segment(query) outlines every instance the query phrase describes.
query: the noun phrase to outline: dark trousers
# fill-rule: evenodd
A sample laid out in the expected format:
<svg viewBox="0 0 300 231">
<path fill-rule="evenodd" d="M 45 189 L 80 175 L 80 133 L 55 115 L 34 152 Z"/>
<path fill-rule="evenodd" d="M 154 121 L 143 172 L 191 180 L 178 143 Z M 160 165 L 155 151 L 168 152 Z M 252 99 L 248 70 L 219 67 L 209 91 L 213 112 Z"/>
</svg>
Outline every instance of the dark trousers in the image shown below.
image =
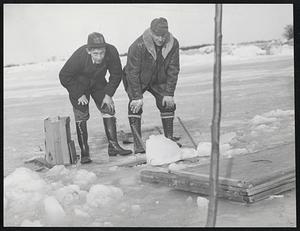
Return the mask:
<svg viewBox="0 0 300 231">
<path fill-rule="evenodd" d="M 99 111 L 104 114 L 108 114 L 114 117 L 115 111 L 111 112 L 108 111 L 105 106 L 101 108 L 101 105 L 105 95 L 105 93 L 104 89 L 89 89 L 89 90 L 85 92 L 85 94 L 88 100 L 90 100 L 90 96 L 92 97 Z M 74 98 L 69 95 L 69 98 L 71 103 L 73 107 L 74 117 L 75 115 L 75 121 L 86 121 L 90 118 L 89 111 L 89 103 L 85 105 L 78 104 L 78 99 Z"/>
<path fill-rule="evenodd" d="M 150 92 L 155 98 L 156 102 L 156 105 L 160 112 L 162 117 L 174 116 L 174 113 L 176 109 L 176 105 L 175 104 L 173 108 L 166 108 L 166 107 L 162 105 L 162 101 L 164 96 L 159 92 L 155 90 L 150 86 L 150 87 L 144 90 L 143 93 L 146 91 Z M 133 113 L 130 109 L 130 104 L 132 100 L 130 100 L 128 104 L 128 116 L 131 117 L 140 117 L 143 112 L 142 107 L 137 113 Z"/>
</svg>

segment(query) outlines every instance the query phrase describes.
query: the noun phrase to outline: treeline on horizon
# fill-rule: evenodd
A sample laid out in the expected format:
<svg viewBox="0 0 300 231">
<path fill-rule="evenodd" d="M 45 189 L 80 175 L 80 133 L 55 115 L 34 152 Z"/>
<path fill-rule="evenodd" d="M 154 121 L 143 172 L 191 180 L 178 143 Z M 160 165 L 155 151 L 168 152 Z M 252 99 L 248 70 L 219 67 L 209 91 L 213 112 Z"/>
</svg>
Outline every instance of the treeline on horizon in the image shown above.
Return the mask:
<svg viewBox="0 0 300 231">
<path fill-rule="evenodd" d="M 258 41 L 244 42 L 236 43 L 236 45 L 256 45 L 262 48 L 268 43 L 269 43 L 273 40 L 256 40 Z M 190 50 L 202 48 L 208 46 L 212 46 L 215 44 L 211 43 L 209 44 L 194 45 L 188 46 L 183 46 L 179 48 L 181 51 L 185 51 Z M 6 68 L 18 66 L 29 65 L 39 63 L 37 62 L 27 62 L 29 63 L 17 64 L 8 64 L 3 67 Z M 66 60 L 65 58 L 59 59 L 58 59 L 54 56 L 47 60 L 48 62 L 61 60 L 59 61 L 64 61 Z M 127 52 L 119 55 L 121 57 L 127 56 Z M 235 43 L 228 43 L 226 44 L 222 44 L 225 45 L 232 45 Z"/>
</svg>

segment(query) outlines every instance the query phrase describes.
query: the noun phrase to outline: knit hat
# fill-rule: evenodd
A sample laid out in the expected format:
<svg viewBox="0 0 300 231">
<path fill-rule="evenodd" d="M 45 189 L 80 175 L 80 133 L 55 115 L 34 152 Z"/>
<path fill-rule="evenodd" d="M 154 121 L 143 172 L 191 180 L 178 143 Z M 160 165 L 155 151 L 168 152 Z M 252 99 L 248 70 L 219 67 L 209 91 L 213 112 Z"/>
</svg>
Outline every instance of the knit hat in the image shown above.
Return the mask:
<svg viewBox="0 0 300 231">
<path fill-rule="evenodd" d="M 151 25 L 150 27 L 153 33 L 158 36 L 162 36 L 168 33 L 168 24 L 167 19 L 161 17 L 159 18 L 154 18 L 156 19 L 152 20 Z"/>
<path fill-rule="evenodd" d="M 87 44 L 88 48 L 101 48 L 106 46 L 105 39 L 104 41 L 104 36 L 102 34 L 97 32 L 94 32 L 88 35 L 88 37 Z"/>
</svg>

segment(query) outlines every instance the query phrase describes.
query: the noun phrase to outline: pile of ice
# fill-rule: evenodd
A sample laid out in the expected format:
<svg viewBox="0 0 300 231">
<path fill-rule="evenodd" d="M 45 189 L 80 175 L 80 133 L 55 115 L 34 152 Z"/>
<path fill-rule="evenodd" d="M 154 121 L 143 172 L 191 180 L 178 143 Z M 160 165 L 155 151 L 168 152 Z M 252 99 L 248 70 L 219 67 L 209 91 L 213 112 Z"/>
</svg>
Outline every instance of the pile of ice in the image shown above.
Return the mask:
<svg viewBox="0 0 300 231">
<path fill-rule="evenodd" d="M 147 149 L 146 156 L 147 162 L 151 165 L 159 165 L 170 164 L 178 161 L 195 157 L 200 156 L 210 156 L 211 150 L 211 142 L 200 142 L 197 147 L 197 150 L 190 148 L 179 148 L 176 142 L 166 138 L 164 135 L 151 135 L 146 142 L 146 151 Z M 220 153 L 223 155 L 229 156 L 238 154 L 242 154 L 247 152 L 247 150 L 242 148 L 234 148 L 230 145 L 230 141 L 235 138 L 236 134 L 233 132 L 229 133 L 221 135 L 220 149 Z M 174 164 L 170 166 L 171 169 L 180 168 L 182 167 Z"/>
<path fill-rule="evenodd" d="M 281 124 L 281 121 L 287 120 L 287 117 L 293 117 L 294 115 L 294 111 L 292 110 L 286 110 L 286 111 L 279 109 L 275 110 L 268 112 L 261 115 L 256 115 L 251 119 L 249 125 L 251 130 L 251 135 L 256 136 L 257 136 L 261 133 L 268 133 L 273 132 L 279 129 Z"/>
<path fill-rule="evenodd" d="M 119 201 L 123 196 L 123 192 L 120 188 L 110 185 L 96 184 L 97 176 L 92 172 L 82 169 L 79 170 L 75 168 L 70 170 L 61 165 L 57 165 L 45 173 L 38 173 L 24 167 L 18 168 L 11 174 L 4 178 L 4 203 L 5 225 L 22 226 L 67 226 L 71 224 L 71 220 L 75 217 L 93 217 L 89 215 L 96 209 L 105 206 L 111 206 Z"/>
</svg>

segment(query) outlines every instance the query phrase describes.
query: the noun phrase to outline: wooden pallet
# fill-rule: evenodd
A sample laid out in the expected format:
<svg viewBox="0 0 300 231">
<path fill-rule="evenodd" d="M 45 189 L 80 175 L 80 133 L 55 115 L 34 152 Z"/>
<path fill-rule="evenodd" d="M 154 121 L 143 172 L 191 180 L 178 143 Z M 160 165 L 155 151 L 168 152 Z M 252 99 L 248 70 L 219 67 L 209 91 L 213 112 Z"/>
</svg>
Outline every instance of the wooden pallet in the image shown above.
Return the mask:
<svg viewBox="0 0 300 231">
<path fill-rule="evenodd" d="M 295 188 L 295 153 L 294 144 L 287 144 L 250 154 L 240 155 L 231 158 L 226 158 L 220 159 L 218 196 L 235 201 L 251 203 L 267 198 L 271 195 L 280 193 Z M 159 168 L 151 167 L 141 171 L 141 180 L 145 182 L 158 183 L 186 191 L 194 192 L 204 195 L 209 195 L 209 164 L 196 165 L 198 166 L 189 167 L 179 170 L 169 170 L 165 168 Z"/>
</svg>

